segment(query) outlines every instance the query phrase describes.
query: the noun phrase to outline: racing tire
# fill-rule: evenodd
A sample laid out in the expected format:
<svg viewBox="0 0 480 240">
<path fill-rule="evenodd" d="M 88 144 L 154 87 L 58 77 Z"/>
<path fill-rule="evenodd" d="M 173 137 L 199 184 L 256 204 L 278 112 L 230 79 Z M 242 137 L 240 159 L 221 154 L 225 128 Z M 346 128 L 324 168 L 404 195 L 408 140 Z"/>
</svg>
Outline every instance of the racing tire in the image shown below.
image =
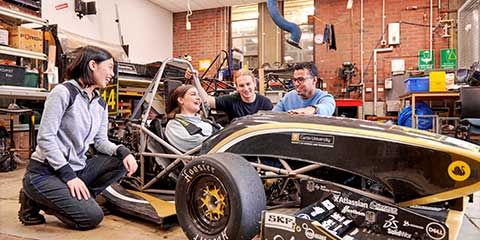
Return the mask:
<svg viewBox="0 0 480 240">
<path fill-rule="evenodd" d="M 243 157 L 230 153 L 217 153 L 201 156 L 187 164 L 181 173 L 177 182 L 175 193 L 175 202 L 177 217 L 180 225 L 189 239 L 251 239 L 259 232 L 262 211 L 266 209 L 266 198 L 264 189 L 258 173 Z"/>
</svg>

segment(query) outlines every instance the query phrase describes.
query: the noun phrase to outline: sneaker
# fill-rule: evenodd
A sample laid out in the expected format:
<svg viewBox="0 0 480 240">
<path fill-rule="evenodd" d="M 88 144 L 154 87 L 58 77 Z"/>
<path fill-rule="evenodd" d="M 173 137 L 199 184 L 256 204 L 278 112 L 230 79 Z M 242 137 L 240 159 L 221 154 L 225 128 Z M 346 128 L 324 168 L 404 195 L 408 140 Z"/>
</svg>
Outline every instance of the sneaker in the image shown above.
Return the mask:
<svg viewBox="0 0 480 240">
<path fill-rule="evenodd" d="M 20 209 L 18 212 L 18 216 L 20 221 L 21 222 L 25 225 L 34 225 L 41 224 L 45 223 L 45 218 L 39 213 L 40 209 L 40 206 L 26 195 L 22 188 L 20 191 L 19 197 Z"/>
</svg>

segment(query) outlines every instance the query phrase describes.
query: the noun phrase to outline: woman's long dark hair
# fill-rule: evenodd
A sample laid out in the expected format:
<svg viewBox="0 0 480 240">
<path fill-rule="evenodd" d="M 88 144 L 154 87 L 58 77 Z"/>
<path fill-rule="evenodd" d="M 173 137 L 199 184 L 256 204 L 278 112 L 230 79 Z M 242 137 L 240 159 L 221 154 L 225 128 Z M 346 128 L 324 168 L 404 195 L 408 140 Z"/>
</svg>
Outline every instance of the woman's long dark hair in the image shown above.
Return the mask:
<svg viewBox="0 0 480 240">
<path fill-rule="evenodd" d="M 192 88 L 196 88 L 192 85 L 182 85 L 173 90 L 170 95 L 168 99 L 167 108 L 166 110 L 168 119 L 172 119 L 175 118 L 175 115 L 181 112 L 181 108 L 179 102 L 178 103 L 178 98 L 184 98 L 188 90 Z"/>
<path fill-rule="evenodd" d="M 113 59 L 113 56 L 106 50 L 98 47 L 92 46 L 84 46 L 86 47 L 81 47 L 74 50 L 73 53 L 76 57 L 68 67 L 66 73 L 67 79 L 73 79 L 77 81 L 82 88 L 88 87 L 95 84 L 95 80 L 93 78 L 93 73 L 89 66 L 89 61 L 93 60 L 98 64 L 104 61 L 109 59 Z"/>
</svg>

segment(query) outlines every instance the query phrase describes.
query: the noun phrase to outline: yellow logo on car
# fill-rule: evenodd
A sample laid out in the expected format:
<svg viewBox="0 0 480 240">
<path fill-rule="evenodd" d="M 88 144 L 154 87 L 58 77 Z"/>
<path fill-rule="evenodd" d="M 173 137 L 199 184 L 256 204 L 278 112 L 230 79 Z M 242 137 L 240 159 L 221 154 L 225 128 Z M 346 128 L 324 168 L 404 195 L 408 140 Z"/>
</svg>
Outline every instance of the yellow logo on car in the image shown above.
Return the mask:
<svg viewBox="0 0 480 240">
<path fill-rule="evenodd" d="M 291 137 L 291 141 L 294 142 L 298 142 L 300 139 L 300 134 L 298 133 L 292 133 Z"/>
<path fill-rule="evenodd" d="M 455 161 L 451 163 L 448 168 L 448 173 L 451 178 L 456 181 L 464 181 L 470 177 L 471 171 L 471 170 L 468 164 L 463 161 Z"/>
</svg>

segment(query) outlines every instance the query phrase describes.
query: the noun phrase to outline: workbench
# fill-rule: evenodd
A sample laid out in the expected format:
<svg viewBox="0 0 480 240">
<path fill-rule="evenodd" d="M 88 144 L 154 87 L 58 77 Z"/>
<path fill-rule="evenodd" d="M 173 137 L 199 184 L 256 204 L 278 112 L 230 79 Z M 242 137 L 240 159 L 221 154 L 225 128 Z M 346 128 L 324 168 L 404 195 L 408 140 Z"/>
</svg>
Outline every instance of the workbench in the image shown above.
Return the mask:
<svg viewBox="0 0 480 240">
<path fill-rule="evenodd" d="M 451 92 L 414 92 L 406 94 L 399 96 L 399 97 L 401 101 L 401 109 L 403 109 L 406 105 L 406 101 L 410 101 L 410 106 L 412 106 L 412 117 L 411 115 L 412 123 L 412 128 L 416 128 L 415 115 L 415 103 L 420 100 L 423 101 L 445 100 L 450 100 L 454 101 L 459 99 L 460 94 L 459 92 L 455 92 L 449 91 Z"/>
</svg>

